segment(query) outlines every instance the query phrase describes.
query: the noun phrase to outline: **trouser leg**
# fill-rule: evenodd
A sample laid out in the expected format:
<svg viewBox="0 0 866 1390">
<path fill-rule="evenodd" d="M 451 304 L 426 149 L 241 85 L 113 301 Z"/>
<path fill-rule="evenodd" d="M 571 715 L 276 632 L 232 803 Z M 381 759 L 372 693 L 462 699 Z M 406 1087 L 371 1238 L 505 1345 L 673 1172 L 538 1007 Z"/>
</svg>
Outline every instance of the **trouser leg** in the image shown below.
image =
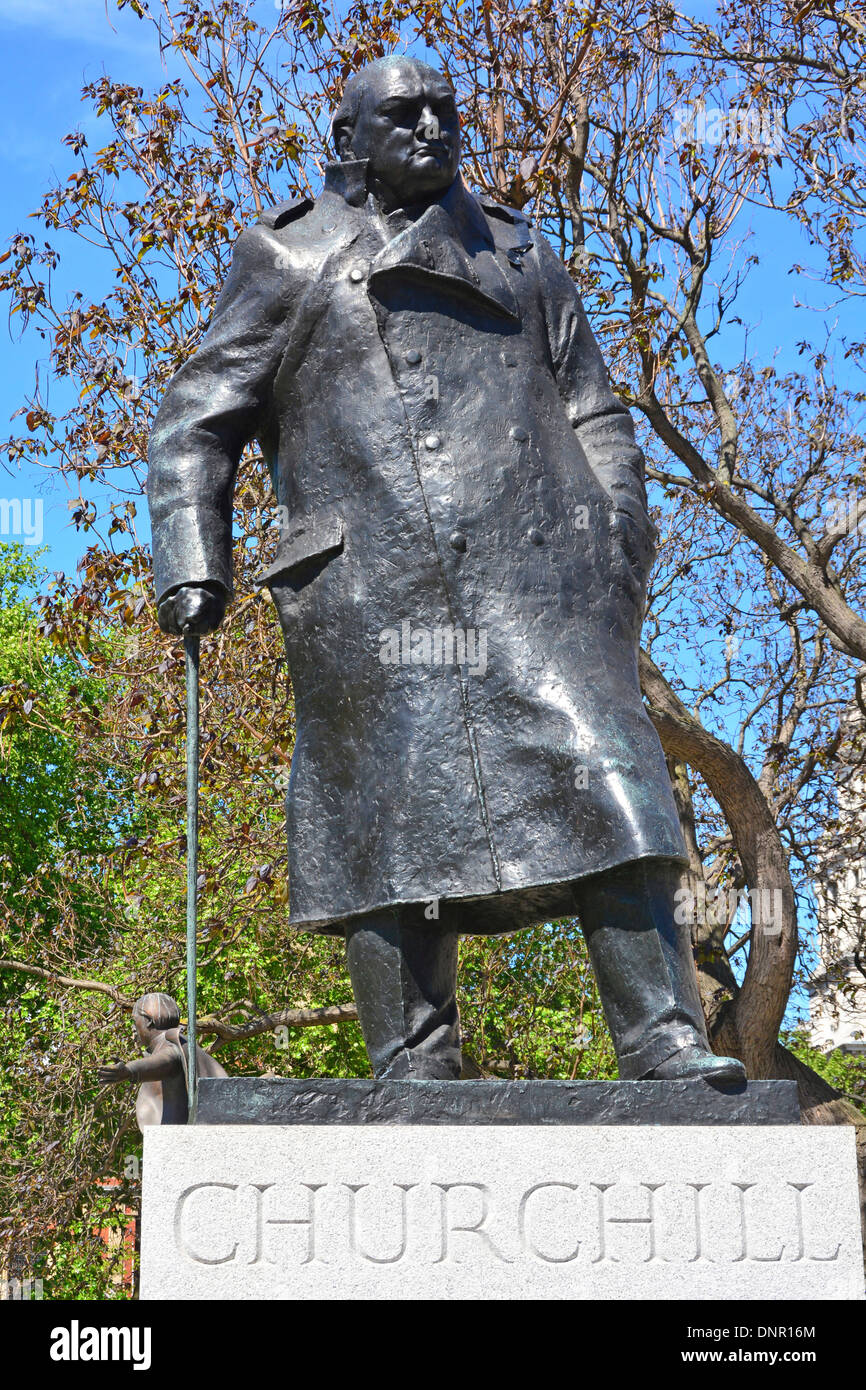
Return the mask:
<svg viewBox="0 0 866 1390">
<path fill-rule="evenodd" d="M 648 858 L 581 881 L 576 887 L 577 907 L 623 1079 L 638 1079 L 685 1048 L 695 1047 L 710 1052 L 694 964 L 689 926 L 675 923 L 675 894 L 679 880 L 679 868 L 671 861 Z"/>
<path fill-rule="evenodd" d="M 424 923 L 421 909 L 408 908 L 368 916 L 346 929 L 347 961 L 363 1035 L 375 1077 L 397 1079 L 457 1079 L 461 1072 L 460 1030 L 456 996 L 458 934 Z"/>
</svg>

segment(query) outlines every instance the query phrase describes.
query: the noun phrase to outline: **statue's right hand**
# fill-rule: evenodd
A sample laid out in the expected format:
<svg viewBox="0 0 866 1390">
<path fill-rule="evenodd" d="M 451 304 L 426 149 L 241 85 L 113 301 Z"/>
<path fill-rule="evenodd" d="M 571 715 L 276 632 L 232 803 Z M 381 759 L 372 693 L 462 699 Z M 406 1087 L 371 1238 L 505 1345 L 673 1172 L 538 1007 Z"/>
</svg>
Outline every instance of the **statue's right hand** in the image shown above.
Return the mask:
<svg viewBox="0 0 866 1390">
<path fill-rule="evenodd" d="M 222 621 L 226 610 L 228 596 L 222 586 L 216 583 L 182 585 L 163 598 L 158 607 L 158 619 L 160 628 L 170 635 L 204 635 L 216 629 Z"/>
<path fill-rule="evenodd" d="M 116 1084 L 130 1078 L 130 1073 L 125 1063 L 120 1062 L 112 1065 L 103 1065 L 98 1068 L 97 1077 L 100 1085 Z"/>
</svg>

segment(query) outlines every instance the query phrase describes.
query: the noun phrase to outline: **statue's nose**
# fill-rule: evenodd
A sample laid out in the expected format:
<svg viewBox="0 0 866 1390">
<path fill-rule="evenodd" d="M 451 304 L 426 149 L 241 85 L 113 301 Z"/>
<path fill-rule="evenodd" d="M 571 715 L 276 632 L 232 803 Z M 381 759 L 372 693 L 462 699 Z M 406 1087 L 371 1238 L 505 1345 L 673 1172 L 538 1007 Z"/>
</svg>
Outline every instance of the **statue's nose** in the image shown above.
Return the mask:
<svg viewBox="0 0 866 1390">
<path fill-rule="evenodd" d="M 429 107 L 425 107 L 420 119 L 418 128 L 422 134 L 424 139 L 428 141 L 440 140 L 440 127 L 437 116 L 431 111 Z"/>
</svg>

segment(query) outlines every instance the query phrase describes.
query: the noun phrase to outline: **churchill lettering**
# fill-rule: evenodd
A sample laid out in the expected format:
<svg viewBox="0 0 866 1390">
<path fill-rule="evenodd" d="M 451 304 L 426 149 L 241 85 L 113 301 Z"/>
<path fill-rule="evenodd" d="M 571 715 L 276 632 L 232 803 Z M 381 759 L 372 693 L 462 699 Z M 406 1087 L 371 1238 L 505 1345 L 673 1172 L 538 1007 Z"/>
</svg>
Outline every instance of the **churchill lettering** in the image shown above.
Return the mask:
<svg viewBox="0 0 866 1390">
<path fill-rule="evenodd" d="M 315 1201 L 317 1193 L 325 1184 L 301 1183 L 301 1188 L 306 1194 L 306 1203 L 303 1215 L 293 1216 L 262 1216 L 262 1197 L 277 1184 L 250 1185 L 258 1195 L 256 1206 L 256 1241 L 254 1254 L 249 1263 L 254 1264 L 263 1260 L 263 1244 L 265 1228 L 276 1227 L 301 1228 L 305 1236 L 302 1264 L 311 1263 L 316 1257 Z"/>
<path fill-rule="evenodd" d="M 476 1236 L 480 1242 L 480 1253 L 508 1263 L 508 1258 L 498 1250 L 485 1226 L 490 1214 L 490 1191 L 484 1183 L 455 1182 L 432 1184 L 440 1192 L 441 1250 L 439 1261 L 460 1257 L 456 1253 L 452 1256 L 453 1243 L 452 1238 L 459 1233 Z M 462 1193 L 474 1193 L 478 1198 L 474 1215 L 457 1220 L 451 1208 L 450 1197 Z"/>
<path fill-rule="evenodd" d="M 406 1195 L 417 1184 L 393 1184 L 394 1189 L 399 1195 L 398 1203 L 399 1215 L 399 1232 L 398 1241 L 394 1254 L 374 1255 L 364 1248 L 359 1231 L 359 1218 L 356 1199 L 359 1193 L 370 1188 L 370 1184 L 348 1184 L 344 1184 L 351 1195 L 349 1226 L 349 1253 L 362 1260 L 381 1265 L 395 1263 L 402 1259 L 406 1251 L 408 1232 Z"/>
<path fill-rule="evenodd" d="M 556 1254 L 546 1253 L 535 1241 L 531 1233 L 532 1215 L 529 1210 L 530 1200 L 537 1196 L 541 1202 L 541 1194 L 549 1194 L 558 1189 L 574 1193 L 580 1189 L 578 1184 L 551 1181 L 539 1183 L 528 1189 L 520 1199 L 518 1210 L 518 1232 L 522 1248 L 530 1255 L 546 1263 L 568 1263 L 577 1258 L 580 1249 L 581 1241 L 577 1241 L 569 1252 L 564 1254 Z"/>
<path fill-rule="evenodd" d="M 654 1184 L 646 1183 L 638 1185 L 640 1191 L 645 1192 L 648 1198 L 646 1214 L 637 1214 L 615 1215 L 607 1208 L 606 1195 L 616 1184 L 591 1184 L 598 1193 L 599 1205 L 599 1220 L 598 1225 L 600 1248 L 595 1263 L 607 1259 L 618 1261 L 624 1257 L 608 1251 L 608 1229 L 621 1226 L 632 1227 L 644 1227 L 646 1231 L 646 1254 L 641 1258 L 646 1261 L 663 1258 L 656 1250 L 656 1229 L 653 1202 L 654 1195 L 663 1184 Z M 638 1242 L 638 1249 L 643 1248 L 643 1242 Z"/>
<path fill-rule="evenodd" d="M 187 1187 L 177 1199 L 174 1227 L 177 1253 L 194 1266 L 259 1265 L 298 1270 L 315 1262 L 325 1265 L 537 1264 L 551 1266 L 742 1264 L 836 1262 L 842 1244 L 827 1240 L 820 1226 L 820 1196 L 813 1182 L 612 1182 L 551 1178 L 518 1189 L 497 1189 L 483 1181 L 368 1182 L 316 1181 L 249 1183 L 204 1182 Z"/>
</svg>

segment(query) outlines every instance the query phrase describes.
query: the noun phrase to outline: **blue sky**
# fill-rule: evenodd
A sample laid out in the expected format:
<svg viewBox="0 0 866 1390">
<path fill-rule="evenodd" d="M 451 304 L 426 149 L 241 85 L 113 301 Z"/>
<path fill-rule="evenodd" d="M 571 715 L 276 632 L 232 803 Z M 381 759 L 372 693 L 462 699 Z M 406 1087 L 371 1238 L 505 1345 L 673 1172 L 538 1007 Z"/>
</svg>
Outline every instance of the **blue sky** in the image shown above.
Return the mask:
<svg viewBox="0 0 866 1390">
<path fill-rule="evenodd" d="M 157 85 L 161 79 L 160 58 L 141 23 L 127 12 L 113 13 L 109 24 L 104 0 L 0 0 L 0 44 L 6 55 L 0 101 L 0 185 L 3 189 L 0 241 L 4 249 L 14 231 L 30 231 L 45 241 L 44 229 L 28 216 L 55 175 L 64 180 L 77 162 L 61 138 L 73 128 L 95 129 L 95 118 L 80 101 L 81 87 L 105 71 L 130 77 L 143 85 Z M 85 547 L 84 538 L 68 525 L 67 492 L 57 484 L 47 485 L 42 469 L 14 476 L 0 470 L 0 496 L 42 497 L 44 512 L 44 543 L 51 549 L 47 561 L 53 569 L 73 570 Z M 0 429 L 4 438 L 12 429 L 8 422 L 34 384 L 34 364 L 45 356 L 45 347 L 34 332 L 12 339 L 5 321 L 0 329 Z M 83 250 L 70 242 L 64 248 L 60 279 L 65 288 L 88 284 L 89 269 Z"/>
</svg>

